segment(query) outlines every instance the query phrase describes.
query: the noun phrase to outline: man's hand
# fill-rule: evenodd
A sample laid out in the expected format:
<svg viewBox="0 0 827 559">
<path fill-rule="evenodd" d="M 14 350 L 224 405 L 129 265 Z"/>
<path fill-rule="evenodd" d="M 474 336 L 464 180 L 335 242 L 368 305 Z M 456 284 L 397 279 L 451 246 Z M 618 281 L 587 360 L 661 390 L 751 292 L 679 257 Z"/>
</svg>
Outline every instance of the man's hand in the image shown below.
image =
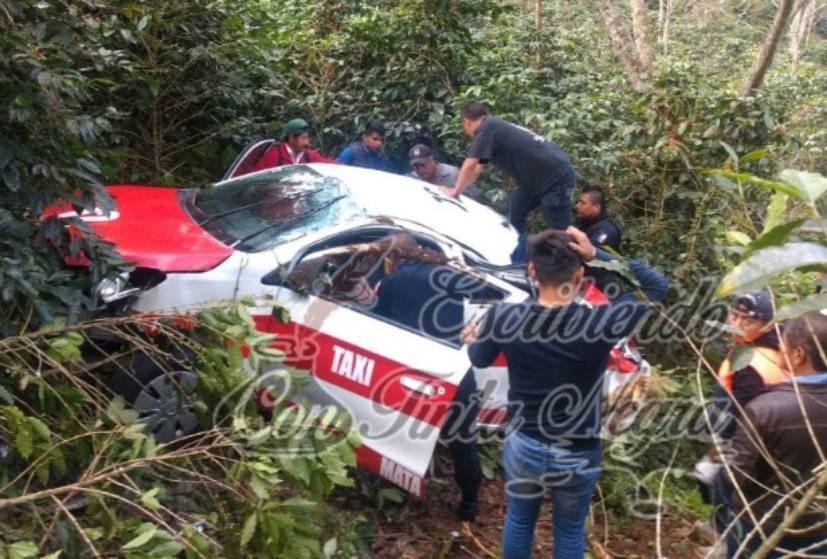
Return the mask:
<svg viewBox="0 0 827 559">
<path fill-rule="evenodd" d="M 478 325 L 474 322 L 470 322 L 464 326 L 460 334 L 460 339 L 463 343 L 468 344 L 472 343 L 476 341 L 478 336 Z"/>
<path fill-rule="evenodd" d="M 454 188 L 445 187 L 441 187 L 440 190 L 441 190 L 443 195 L 454 198 L 458 198 L 460 196 L 459 195 Z"/>
<path fill-rule="evenodd" d="M 580 230 L 570 225 L 565 231 L 574 238 L 574 242 L 570 242 L 569 245 L 572 250 L 579 255 L 584 262 L 592 261 L 596 255 L 597 249 L 591 242 L 586 234 Z"/>
</svg>

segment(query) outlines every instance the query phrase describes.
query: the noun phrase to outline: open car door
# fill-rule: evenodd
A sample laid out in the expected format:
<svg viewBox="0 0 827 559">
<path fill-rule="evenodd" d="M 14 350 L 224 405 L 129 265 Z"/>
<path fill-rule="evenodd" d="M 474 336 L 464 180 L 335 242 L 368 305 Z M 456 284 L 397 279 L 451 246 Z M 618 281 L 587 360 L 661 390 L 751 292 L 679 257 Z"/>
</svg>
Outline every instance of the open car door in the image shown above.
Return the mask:
<svg viewBox="0 0 827 559">
<path fill-rule="evenodd" d="M 428 337 L 417 331 L 389 321 L 373 312 L 370 305 L 355 302 L 358 287 L 370 282 L 373 274 L 381 272 L 381 261 L 368 264 L 354 256 L 350 247 L 335 247 L 305 254 L 286 270 L 277 270 L 263 278 L 262 283 L 271 287 L 273 297 L 290 310 L 290 319 L 286 324 L 262 309 L 253 313 L 258 329 L 279 335 L 274 346 L 285 352 L 287 365 L 312 371 L 312 383 L 299 394 L 311 404 L 334 405 L 350 414 L 363 442 L 356 452 L 360 466 L 380 475 L 418 497 L 423 496 L 424 480 L 447 411 L 459 383 L 471 366 L 464 347 Z"/>
<path fill-rule="evenodd" d="M 246 163 L 253 163 L 259 160 L 274 142 L 271 138 L 254 142 L 245 147 L 235 159 L 222 178 L 222 181 L 231 179 L 241 175 L 240 170 Z"/>
</svg>

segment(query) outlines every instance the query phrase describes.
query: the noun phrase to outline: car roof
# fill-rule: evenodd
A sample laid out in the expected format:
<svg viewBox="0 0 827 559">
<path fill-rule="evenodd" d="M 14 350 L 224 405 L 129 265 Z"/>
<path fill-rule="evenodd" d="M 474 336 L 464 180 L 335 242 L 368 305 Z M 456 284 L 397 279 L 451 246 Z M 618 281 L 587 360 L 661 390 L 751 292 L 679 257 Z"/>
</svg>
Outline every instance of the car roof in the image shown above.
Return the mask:
<svg viewBox="0 0 827 559">
<path fill-rule="evenodd" d="M 442 196 L 438 187 L 413 178 L 380 171 L 336 164 L 311 164 L 307 166 L 323 175 L 339 179 L 351 194 L 353 201 L 370 216 L 395 218 L 416 223 L 443 235 L 470 249 L 493 264 L 506 265 L 511 263 L 511 254 L 517 245 L 518 234 L 503 216 L 486 206 L 463 195 L 459 201 Z"/>
</svg>

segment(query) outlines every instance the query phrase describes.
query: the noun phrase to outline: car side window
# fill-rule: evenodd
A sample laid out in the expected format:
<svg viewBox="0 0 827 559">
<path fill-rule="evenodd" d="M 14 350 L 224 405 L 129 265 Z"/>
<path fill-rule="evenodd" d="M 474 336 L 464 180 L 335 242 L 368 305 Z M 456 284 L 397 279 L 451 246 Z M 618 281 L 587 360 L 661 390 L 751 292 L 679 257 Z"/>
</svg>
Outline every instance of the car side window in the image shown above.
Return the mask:
<svg viewBox="0 0 827 559">
<path fill-rule="evenodd" d="M 465 305 L 492 303 L 503 299 L 507 295 L 503 290 L 487 283 L 482 276 L 470 271 L 458 269 L 440 259 L 440 264 L 412 259 L 402 262 L 392 262 L 382 250 L 370 243 L 338 246 L 303 256 L 287 276 L 276 282 L 270 273 L 263 283 L 285 285 L 298 292 L 331 300 L 356 311 L 453 346 L 459 347 L 458 333 L 465 321 Z"/>
</svg>

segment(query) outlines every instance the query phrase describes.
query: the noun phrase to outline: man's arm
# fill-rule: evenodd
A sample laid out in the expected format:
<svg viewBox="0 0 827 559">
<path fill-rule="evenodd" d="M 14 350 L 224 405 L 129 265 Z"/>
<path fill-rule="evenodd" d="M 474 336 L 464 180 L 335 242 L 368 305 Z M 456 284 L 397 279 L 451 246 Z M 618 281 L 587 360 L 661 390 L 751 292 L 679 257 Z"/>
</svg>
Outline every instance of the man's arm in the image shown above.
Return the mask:
<svg viewBox="0 0 827 559">
<path fill-rule="evenodd" d="M 338 163 L 339 161 L 327 157 L 312 149 L 306 149 L 307 158 L 308 162 L 313 163 Z"/>
<path fill-rule="evenodd" d="M 660 302 L 666 297 L 669 285 L 666 279 L 658 272 L 633 259 L 623 259 L 629 267 L 635 278 L 640 283 L 640 288 L 649 300 L 653 302 Z M 569 246 L 580 256 L 585 264 L 593 260 L 606 262 L 617 260 L 615 256 L 594 246 L 585 233 L 577 228 L 571 226 L 565 231 L 575 239 Z M 634 300 L 634 292 L 630 291 L 613 300 L 614 303 L 623 300 Z"/>
<path fill-rule="evenodd" d="M 338 162 L 348 165 L 352 164 L 353 160 L 353 151 L 350 147 L 346 147 L 340 154 L 337 158 Z"/>
<path fill-rule="evenodd" d="M 460 338 L 463 343 L 469 344 L 468 351 L 469 358 L 473 366 L 482 368 L 490 366 L 501 352 L 501 347 L 492 334 L 492 330 L 499 305 L 496 305 L 487 313 L 482 321 L 482 327 L 477 323 L 470 323 L 465 326 L 460 334 Z"/>
<path fill-rule="evenodd" d="M 453 188 L 443 188 L 444 194 L 454 197 L 458 197 L 471 185 L 477 180 L 485 167 L 478 158 L 471 157 L 467 157 L 463 163 L 458 176 Z"/>
</svg>

